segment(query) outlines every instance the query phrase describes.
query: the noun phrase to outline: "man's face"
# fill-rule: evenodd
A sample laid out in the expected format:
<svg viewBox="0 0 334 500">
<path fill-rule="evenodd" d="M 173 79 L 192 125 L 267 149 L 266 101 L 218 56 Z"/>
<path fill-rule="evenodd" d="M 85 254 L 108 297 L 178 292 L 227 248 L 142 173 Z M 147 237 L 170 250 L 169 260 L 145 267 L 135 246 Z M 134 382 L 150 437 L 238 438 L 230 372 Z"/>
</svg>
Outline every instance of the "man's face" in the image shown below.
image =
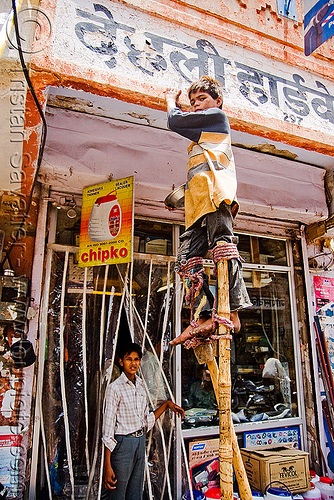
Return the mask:
<svg viewBox="0 0 334 500">
<path fill-rule="evenodd" d="M 123 367 L 124 374 L 131 380 L 133 380 L 140 366 L 141 359 L 137 352 L 130 352 L 132 353 L 128 353 L 123 357 L 124 358 L 119 360 L 120 365 Z"/>
<path fill-rule="evenodd" d="M 208 93 L 199 90 L 190 94 L 190 98 L 191 112 L 195 112 L 211 108 L 219 108 L 222 103 L 222 99 L 219 97 L 215 99 Z"/>
</svg>

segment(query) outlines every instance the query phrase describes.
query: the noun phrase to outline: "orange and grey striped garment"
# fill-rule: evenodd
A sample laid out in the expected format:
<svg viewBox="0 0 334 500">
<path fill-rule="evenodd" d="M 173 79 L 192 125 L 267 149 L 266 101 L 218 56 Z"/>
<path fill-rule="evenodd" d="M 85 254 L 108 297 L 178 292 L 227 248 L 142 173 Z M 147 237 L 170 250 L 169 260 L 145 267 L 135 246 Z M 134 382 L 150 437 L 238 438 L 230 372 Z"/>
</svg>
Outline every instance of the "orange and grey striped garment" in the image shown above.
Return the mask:
<svg viewBox="0 0 334 500">
<path fill-rule="evenodd" d="M 222 201 L 232 206 L 232 212 L 234 217 L 238 210 L 238 204 L 236 196 L 237 184 L 234 159 L 231 145 L 230 128 L 227 116 L 220 108 L 211 108 L 195 112 L 184 112 L 175 106 L 168 114 L 168 125 L 171 130 L 187 138 L 192 141 L 188 149 L 189 158 L 188 163 L 186 188 L 185 193 L 185 218 L 186 228 L 192 226 L 198 219 L 204 215 L 217 210 Z"/>
</svg>

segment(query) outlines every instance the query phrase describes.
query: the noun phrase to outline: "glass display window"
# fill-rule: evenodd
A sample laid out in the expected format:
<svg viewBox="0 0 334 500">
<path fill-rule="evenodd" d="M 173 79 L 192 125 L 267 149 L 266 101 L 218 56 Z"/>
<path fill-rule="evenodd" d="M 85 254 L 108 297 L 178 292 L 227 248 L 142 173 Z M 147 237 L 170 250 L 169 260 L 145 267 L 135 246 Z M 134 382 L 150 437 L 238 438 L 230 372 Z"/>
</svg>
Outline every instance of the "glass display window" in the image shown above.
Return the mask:
<svg viewBox="0 0 334 500">
<path fill-rule="evenodd" d="M 166 224 L 143 219 L 135 219 L 134 236 L 134 252 L 149 254 L 168 255 L 172 255 L 172 224 Z"/>
<path fill-rule="evenodd" d="M 252 306 L 239 312 L 241 331 L 234 334 L 231 343 L 231 373 L 232 377 L 231 400 L 232 417 L 235 425 L 256 422 L 262 422 L 298 416 L 295 359 L 290 282 L 290 268 L 286 241 L 247 235 L 239 235 L 239 251 L 243 259 L 243 274 Z M 192 350 L 182 349 L 182 403 L 187 411 L 183 426 L 184 430 L 204 426 L 213 426 L 218 424 L 218 411 L 212 388 L 206 381 L 207 365 L 199 366 Z M 215 281 L 213 265 L 206 261 L 206 271 L 209 276 L 210 289 L 215 290 Z M 188 306 L 183 306 L 181 326 L 182 330 L 189 324 L 190 311 Z"/>
<path fill-rule="evenodd" d="M 266 238 L 259 236 L 253 236 L 242 234 L 237 235 L 239 240 L 238 249 L 241 256 L 245 263 L 260 264 L 272 265 L 287 266 L 287 257 L 286 244 L 284 240 Z"/>
</svg>

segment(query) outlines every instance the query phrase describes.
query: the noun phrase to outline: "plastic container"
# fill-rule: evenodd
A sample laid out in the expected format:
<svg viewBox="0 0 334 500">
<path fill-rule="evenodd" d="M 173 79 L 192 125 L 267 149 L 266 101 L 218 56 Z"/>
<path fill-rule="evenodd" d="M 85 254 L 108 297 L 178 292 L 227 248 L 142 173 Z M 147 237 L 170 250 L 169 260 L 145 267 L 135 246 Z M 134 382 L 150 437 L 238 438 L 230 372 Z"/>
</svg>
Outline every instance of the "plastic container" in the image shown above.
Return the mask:
<svg viewBox="0 0 334 500">
<path fill-rule="evenodd" d="M 320 490 L 321 494 L 321 499 L 324 500 L 330 500 L 334 499 L 334 486 L 332 485 L 332 481 L 330 478 L 326 477 L 320 477 L 320 479 L 318 483 L 316 483 L 316 487 Z"/>
<path fill-rule="evenodd" d="M 219 487 L 215 487 L 207 490 L 207 491 L 205 494 L 205 498 L 208 500 L 214 500 L 221 499 L 221 492 Z"/>
<path fill-rule="evenodd" d="M 319 489 L 311 482 L 311 489 L 307 491 L 302 493 L 302 495 L 304 499 L 321 500 L 321 493 Z"/>
<path fill-rule="evenodd" d="M 194 500 L 205 500 L 206 498 L 206 497 L 203 492 L 202 492 L 198 490 L 194 490 L 192 491 Z M 191 495 L 189 490 L 183 495 L 181 500 L 191 500 Z"/>
<path fill-rule="evenodd" d="M 264 494 L 264 500 L 291 500 L 293 499 L 292 494 L 288 487 L 283 483 L 278 481 L 273 481 L 273 482 L 266 486 Z M 272 485 L 275 484 L 275 486 Z"/>
<path fill-rule="evenodd" d="M 315 485 L 316 482 L 319 482 L 320 478 L 316 473 L 315 471 L 311 470 L 310 469 L 310 474 L 311 482 Z"/>
<path fill-rule="evenodd" d="M 252 491 L 254 490 L 251 491 L 252 495 L 252 499 L 255 500 L 263 500 L 263 495 L 258 491 Z"/>
</svg>

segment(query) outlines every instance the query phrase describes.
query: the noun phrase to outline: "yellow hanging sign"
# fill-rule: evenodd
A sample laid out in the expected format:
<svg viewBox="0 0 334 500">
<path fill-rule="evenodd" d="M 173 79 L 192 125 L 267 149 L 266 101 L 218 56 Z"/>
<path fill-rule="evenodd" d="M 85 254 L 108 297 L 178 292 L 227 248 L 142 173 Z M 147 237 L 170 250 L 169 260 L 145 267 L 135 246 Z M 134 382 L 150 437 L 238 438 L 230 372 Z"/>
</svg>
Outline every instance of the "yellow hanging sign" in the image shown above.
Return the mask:
<svg viewBox="0 0 334 500">
<path fill-rule="evenodd" d="M 79 267 L 96 266 L 131 262 L 132 250 L 134 190 L 134 177 L 128 177 L 88 187 L 83 190 L 79 252 Z"/>
</svg>

